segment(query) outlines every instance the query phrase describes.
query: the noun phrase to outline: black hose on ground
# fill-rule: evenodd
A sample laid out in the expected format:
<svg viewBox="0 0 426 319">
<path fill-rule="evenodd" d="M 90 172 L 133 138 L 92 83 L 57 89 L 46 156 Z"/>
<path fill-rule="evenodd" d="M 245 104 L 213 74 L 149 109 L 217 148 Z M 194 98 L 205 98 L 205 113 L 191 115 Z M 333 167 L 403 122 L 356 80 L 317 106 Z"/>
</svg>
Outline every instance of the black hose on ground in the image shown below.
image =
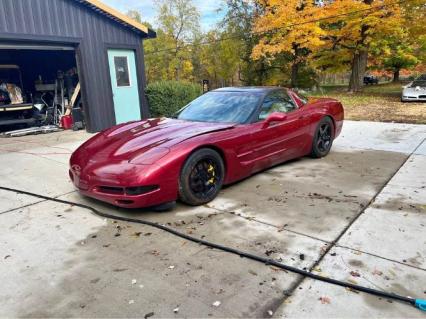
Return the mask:
<svg viewBox="0 0 426 319">
<path fill-rule="evenodd" d="M 148 221 L 107 214 L 87 205 L 59 199 L 21 190 L 0 186 L 0 190 L 12 192 L 19 194 L 26 195 L 50 201 L 74 206 L 90 210 L 96 215 L 100 217 L 121 221 L 140 224 L 150 226 L 162 230 L 179 237 L 201 245 L 233 254 L 269 265 L 307 277 L 312 279 L 321 281 L 374 295 L 380 297 L 396 300 L 410 304 L 426 312 L 426 300 L 412 298 L 382 291 L 338 280 L 317 275 L 310 272 L 287 265 L 278 262 L 272 259 L 259 256 L 232 248 L 187 235 L 172 228 L 156 223 Z"/>
</svg>

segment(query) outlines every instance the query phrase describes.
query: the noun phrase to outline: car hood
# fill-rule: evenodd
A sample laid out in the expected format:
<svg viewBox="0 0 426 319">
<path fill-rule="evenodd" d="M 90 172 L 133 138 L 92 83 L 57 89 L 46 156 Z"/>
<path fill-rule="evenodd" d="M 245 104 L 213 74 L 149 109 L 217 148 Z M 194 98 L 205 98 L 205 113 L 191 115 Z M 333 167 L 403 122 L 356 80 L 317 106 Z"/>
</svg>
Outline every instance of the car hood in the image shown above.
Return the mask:
<svg viewBox="0 0 426 319">
<path fill-rule="evenodd" d="M 415 94 L 413 95 L 422 94 L 426 94 L 426 87 L 408 87 L 403 90 L 403 94 L 405 95 L 408 94 Z"/>
<path fill-rule="evenodd" d="M 140 155 L 156 147 L 163 147 L 168 148 L 190 138 L 200 135 L 217 131 L 234 128 L 235 124 L 221 123 L 192 122 L 173 119 L 159 118 L 127 123 L 113 127 L 98 134 L 81 146 L 79 150 L 86 154 L 88 160 L 97 162 L 108 161 L 128 161 L 137 155 Z"/>
</svg>

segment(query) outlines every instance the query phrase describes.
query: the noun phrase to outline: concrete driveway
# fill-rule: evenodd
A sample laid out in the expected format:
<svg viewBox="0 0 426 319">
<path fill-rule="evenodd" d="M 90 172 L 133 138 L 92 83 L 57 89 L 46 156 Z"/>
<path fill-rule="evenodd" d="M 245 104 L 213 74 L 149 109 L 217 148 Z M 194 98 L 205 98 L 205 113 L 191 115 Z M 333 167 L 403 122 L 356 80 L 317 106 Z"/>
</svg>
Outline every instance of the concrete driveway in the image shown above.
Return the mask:
<svg viewBox="0 0 426 319">
<path fill-rule="evenodd" d="M 378 289 L 419 298 L 426 297 L 426 126 L 347 121 L 329 156 L 319 160 L 304 158 L 281 165 L 225 188 L 217 199 L 206 206 L 192 208 L 180 204 L 171 212 L 157 213 L 146 210 L 129 210 L 119 209 L 79 196 L 68 179 L 68 160 L 70 153 L 91 135 L 83 132 L 68 132 L 0 140 L 0 186 L 11 187 L 90 205 L 110 214 L 133 217 L 165 224 L 197 237 L 263 256 L 268 256 L 284 263 L 330 277 Z M 200 246 L 147 226 L 102 219 L 81 208 L 8 192 L 0 191 L 0 317 L 322 317 L 403 317 L 424 318 L 424 313 L 408 305 L 348 290 L 306 278 L 230 254 Z"/>
</svg>

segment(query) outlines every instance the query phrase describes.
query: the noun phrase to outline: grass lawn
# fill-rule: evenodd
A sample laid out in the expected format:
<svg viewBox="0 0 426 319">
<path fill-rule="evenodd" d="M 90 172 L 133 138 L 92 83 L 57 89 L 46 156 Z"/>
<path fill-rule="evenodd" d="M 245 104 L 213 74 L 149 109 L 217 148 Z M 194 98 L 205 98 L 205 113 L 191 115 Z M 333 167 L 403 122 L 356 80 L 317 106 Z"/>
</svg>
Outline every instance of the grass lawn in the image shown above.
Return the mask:
<svg viewBox="0 0 426 319">
<path fill-rule="evenodd" d="M 318 97 L 331 97 L 337 99 L 342 102 L 345 110 L 345 118 L 351 120 L 362 120 L 386 122 L 412 123 L 419 124 L 426 124 L 426 103 L 402 103 L 400 100 L 402 89 L 400 83 L 388 83 L 364 87 L 363 92 L 357 93 L 350 93 L 346 92 L 347 86 L 337 86 L 323 87 L 321 94 L 314 94 Z"/>
</svg>

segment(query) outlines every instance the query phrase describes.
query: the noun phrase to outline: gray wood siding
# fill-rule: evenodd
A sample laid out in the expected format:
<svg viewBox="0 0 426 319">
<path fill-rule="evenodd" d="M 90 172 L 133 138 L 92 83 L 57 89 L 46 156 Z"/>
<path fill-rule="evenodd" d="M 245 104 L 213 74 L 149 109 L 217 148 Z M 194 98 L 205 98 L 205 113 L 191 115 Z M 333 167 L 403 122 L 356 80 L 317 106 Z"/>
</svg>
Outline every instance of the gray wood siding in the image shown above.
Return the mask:
<svg viewBox="0 0 426 319">
<path fill-rule="evenodd" d="M 83 88 L 83 100 L 86 105 L 86 115 L 89 131 L 95 132 L 111 126 L 115 124 L 115 119 L 107 55 L 107 48 L 126 48 L 135 50 L 138 70 L 139 94 L 141 98 L 141 113 L 143 118 L 149 114 L 144 94 L 145 80 L 142 42 L 143 34 L 138 33 L 74 0 L 0 0 L 0 41 L 6 41 L 27 40 L 32 42 L 53 41 L 60 43 L 73 43 L 79 52 L 77 61 L 81 70 L 80 78 Z"/>
</svg>

